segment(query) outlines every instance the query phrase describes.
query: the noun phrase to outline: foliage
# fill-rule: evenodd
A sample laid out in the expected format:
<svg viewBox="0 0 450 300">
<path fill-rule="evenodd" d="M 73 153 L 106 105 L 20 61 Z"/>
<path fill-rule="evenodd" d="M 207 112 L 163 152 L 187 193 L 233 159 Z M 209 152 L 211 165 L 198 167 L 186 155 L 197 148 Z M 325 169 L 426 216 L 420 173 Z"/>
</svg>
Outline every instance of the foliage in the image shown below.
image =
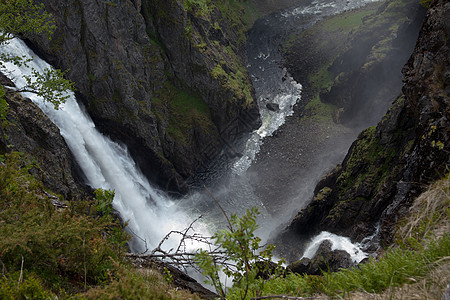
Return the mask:
<svg viewBox="0 0 450 300">
<path fill-rule="evenodd" d="M 368 262 L 351 269 L 342 269 L 341 271 L 333 273 L 329 272 L 321 276 L 302 275 L 290 273 L 283 277 L 274 277 L 265 282 L 263 288 L 261 295 L 289 295 L 306 297 L 321 294 L 325 294 L 332 297 L 341 297 L 347 295 L 352 292 L 359 291 L 367 293 L 379 293 L 389 288 L 401 287 L 405 284 L 410 284 L 415 282 L 427 275 L 433 273 L 435 269 L 446 262 L 450 253 L 450 234 L 445 234 L 441 239 L 429 242 L 427 246 L 418 251 L 400 249 L 402 248 L 390 249 L 381 259 L 377 260 L 372 259 Z M 240 299 L 239 294 L 243 293 L 242 289 L 233 288 L 227 296 L 227 299 Z"/>
<path fill-rule="evenodd" d="M 33 69 L 32 72 L 32 76 L 24 76 L 27 82 L 26 86 L 18 90 L 20 92 L 30 92 L 34 93 L 49 102 L 53 104 L 55 109 L 56 109 L 70 97 L 70 94 L 66 91 L 70 90 L 74 90 L 74 83 L 68 80 L 64 79 L 64 75 L 67 73 L 60 70 L 51 68 L 46 68 L 43 73 L 41 73 Z"/>
<path fill-rule="evenodd" d="M 55 295 L 44 287 L 42 280 L 35 274 L 27 271 L 23 272 L 18 271 L 3 277 L 0 280 L 0 299 L 54 299 Z"/>
<path fill-rule="evenodd" d="M 0 84 L 0 120 L 5 119 L 6 117 L 9 105 L 8 104 L 6 101 L 5 95 L 5 91 L 3 87 Z"/>
<path fill-rule="evenodd" d="M 201 299 L 200 297 L 191 294 L 189 291 L 177 290 L 173 288 L 165 281 L 160 273 L 152 269 L 146 269 L 140 270 L 122 267 L 119 273 L 118 279 L 113 281 L 109 285 L 92 289 L 83 295 L 88 299 Z"/>
<path fill-rule="evenodd" d="M 56 28 L 51 14 L 47 13 L 44 8 L 44 4 L 37 4 L 33 3 L 33 0 L 9 0 L 0 2 L 0 44 L 1 44 L 10 39 L 16 34 L 31 33 L 40 33 L 45 34 L 50 38 Z"/>
<path fill-rule="evenodd" d="M 0 1 L 0 46 L 5 44 L 17 34 L 25 35 L 30 33 L 45 34 L 50 39 L 56 27 L 52 15 L 46 12 L 43 4 L 34 4 L 32 0 L 13 0 L 9 1 Z M 28 84 L 18 92 L 32 92 L 43 98 L 54 105 L 56 110 L 69 96 L 66 90 L 74 90 L 74 85 L 71 81 L 64 79 L 65 72 L 55 69 L 48 68 L 44 70 L 43 74 L 33 69 L 31 76 L 24 76 Z M 5 63 L 12 63 L 19 66 L 26 65 L 28 61 L 22 57 L 3 53 L 0 56 L 0 70 L 4 72 L 6 69 Z M 0 91 L 0 105 L 1 119 L 6 115 L 3 112 L 8 108 L 4 101 L 4 96 Z"/>
<path fill-rule="evenodd" d="M 234 213 L 228 221 L 228 228 L 217 231 L 212 238 L 215 242 L 215 244 L 225 251 L 227 259 L 224 263 L 219 264 L 216 259 L 205 250 L 200 250 L 195 258 L 197 264 L 202 270 L 204 275 L 209 279 L 208 283 L 212 284 L 221 297 L 225 299 L 226 295 L 224 284 L 220 280 L 221 271 L 233 280 L 233 288 L 239 291 L 239 297 L 244 300 L 248 295 L 258 296 L 259 292 L 263 287 L 263 281 L 258 279 L 262 273 L 269 272 L 268 267 L 272 257 L 273 245 L 269 245 L 265 250 L 261 251 L 260 243 L 261 239 L 254 234 L 258 226 L 256 222 L 256 218 L 259 213 L 256 207 L 246 211 L 246 213 L 240 218 Z M 277 264 L 280 266 L 282 261 Z"/>
<path fill-rule="evenodd" d="M 429 190 L 416 199 L 411 209 L 411 215 L 399 224 L 397 245 L 387 250 L 385 254 L 377 260 L 372 258 L 367 262 L 351 269 L 344 269 L 334 273 L 328 272 L 321 276 L 300 275 L 291 273 L 283 277 L 275 277 L 264 282 L 263 295 L 289 295 L 306 297 L 321 294 L 325 294 L 332 297 L 342 298 L 354 292 L 363 292 L 366 296 L 370 293 L 382 293 L 388 289 L 392 292 L 407 285 L 421 284 L 426 294 L 428 288 L 434 285 L 438 285 L 436 294 L 440 297 L 448 282 L 448 271 L 450 252 L 450 236 L 448 232 L 450 215 L 448 207 L 450 190 L 449 185 L 450 179 L 448 174 L 446 177 L 432 185 Z M 239 295 L 244 292 L 241 288 L 234 288 L 227 294 L 227 299 L 240 299 Z M 441 272 L 441 280 L 437 280 L 431 276 L 437 272 Z M 409 295 L 402 295 L 403 300 Z M 422 284 L 426 283 L 426 287 Z"/>
<path fill-rule="evenodd" d="M 28 172 L 32 166 L 23 155 L 13 153 L 5 156 L 5 163 L 0 169 L 0 258 L 3 268 L 7 270 L 6 278 L 14 278 L 16 272 L 23 270 L 36 275 L 50 291 L 57 293 L 61 290 L 70 290 L 93 284 L 99 284 L 109 281 L 116 269 L 116 265 L 123 261 L 123 247 L 128 238 L 118 220 L 110 214 L 99 215 L 98 207 L 102 207 L 102 201 L 110 202 L 114 193 L 110 192 L 101 193 L 104 198 L 99 200 L 80 200 L 67 203 L 67 208 L 57 210 L 52 204 L 51 200 L 43 190 L 42 184 L 34 179 Z M 13 293 L 20 293 L 20 287 Z"/>
<path fill-rule="evenodd" d="M 420 0 L 420 4 L 424 7 L 428 9 L 430 7 L 431 1 L 432 0 Z"/>
</svg>

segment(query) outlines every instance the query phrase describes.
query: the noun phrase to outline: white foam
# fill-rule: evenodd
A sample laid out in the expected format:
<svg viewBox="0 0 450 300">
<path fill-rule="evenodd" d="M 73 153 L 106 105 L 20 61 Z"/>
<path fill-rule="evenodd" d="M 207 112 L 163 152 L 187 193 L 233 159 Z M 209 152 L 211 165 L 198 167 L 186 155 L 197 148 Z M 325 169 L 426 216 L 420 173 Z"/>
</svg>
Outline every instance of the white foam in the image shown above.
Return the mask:
<svg viewBox="0 0 450 300">
<path fill-rule="evenodd" d="M 343 237 L 329 232 L 324 231 L 312 239 L 312 240 L 308 245 L 302 257 L 312 259 L 316 253 L 321 243 L 326 240 L 330 241 L 332 245 L 331 250 L 343 250 L 350 254 L 352 260 L 357 263 L 368 257 L 368 254 L 363 251 L 359 243 L 352 243 L 348 237 Z"/>
</svg>

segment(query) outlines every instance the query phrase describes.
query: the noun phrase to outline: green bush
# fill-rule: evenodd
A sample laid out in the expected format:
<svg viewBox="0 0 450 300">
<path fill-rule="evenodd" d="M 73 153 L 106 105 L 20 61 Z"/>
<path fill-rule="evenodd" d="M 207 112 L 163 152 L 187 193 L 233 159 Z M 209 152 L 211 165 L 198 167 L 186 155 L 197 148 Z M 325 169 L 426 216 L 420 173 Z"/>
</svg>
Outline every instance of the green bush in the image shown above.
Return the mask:
<svg viewBox="0 0 450 300">
<path fill-rule="evenodd" d="M 28 171 L 31 166 L 24 157 L 16 152 L 5 156 L 5 163 L 0 169 L 0 259 L 5 269 L 12 273 L 22 270 L 26 270 L 35 273 L 51 290 L 56 291 L 74 284 L 80 288 L 101 283 L 109 280 L 116 267 L 116 262 L 123 261 L 123 247 L 129 237 L 118 222 L 109 212 L 114 193 L 97 191 L 98 200 L 71 201 L 67 203 L 67 208 L 57 210 L 52 204 L 47 194 L 43 192 L 42 184 L 33 178 Z M 98 208 L 105 209 L 100 214 Z"/>
<path fill-rule="evenodd" d="M 49 291 L 45 289 L 45 288 L 41 279 L 33 273 L 32 274 L 26 271 L 21 274 L 21 272 L 15 272 L 11 274 L 5 275 L 0 279 L 0 299 L 8 300 L 11 299 L 54 299 L 55 295 Z"/>
<path fill-rule="evenodd" d="M 212 284 L 215 288 L 218 294 L 223 298 L 230 297 L 226 293 L 225 285 L 220 280 L 220 272 L 233 279 L 233 287 L 236 291 L 235 295 L 240 299 L 246 299 L 249 295 L 258 296 L 264 285 L 264 281 L 259 279 L 261 274 L 276 272 L 281 268 L 269 271 L 274 245 L 267 246 L 265 250 L 261 251 L 260 241 L 262 240 L 254 234 L 258 226 L 255 219 L 260 212 L 254 207 L 248 211 L 240 218 L 234 213 L 228 220 L 228 228 L 217 231 L 213 236 L 214 244 L 225 253 L 223 257 L 218 257 L 204 250 L 200 250 L 195 258 L 197 264 L 202 270 L 204 275 L 209 279 L 207 283 Z M 278 264 L 278 267 L 282 264 L 281 260 Z"/>
</svg>

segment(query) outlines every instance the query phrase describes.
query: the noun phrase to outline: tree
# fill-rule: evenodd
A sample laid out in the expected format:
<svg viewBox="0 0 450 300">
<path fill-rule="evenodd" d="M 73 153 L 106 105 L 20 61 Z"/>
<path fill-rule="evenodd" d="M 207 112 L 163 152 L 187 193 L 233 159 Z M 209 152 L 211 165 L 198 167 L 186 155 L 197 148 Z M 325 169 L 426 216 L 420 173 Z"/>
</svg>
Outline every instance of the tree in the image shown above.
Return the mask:
<svg viewBox="0 0 450 300">
<path fill-rule="evenodd" d="M 224 250 L 226 261 L 221 258 L 220 263 L 216 256 L 205 250 L 199 250 L 195 258 L 196 263 L 202 270 L 203 275 L 209 279 L 207 283 L 212 284 L 221 298 L 226 299 L 226 290 L 225 286 L 220 279 L 220 273 L 222 272 L 233 280 L 233 288 L 239 290 L 239 299 L 246 299 L 249 295 L 258 296 L 263 289 L 264 281 L 261 277 L 267 276 L 269 274 L 280 275 L 282 271 L 281 264 L 284 262 L 281 260 L 276 264 L 272 262 L 272 252 L 274 249 L 274 245 L 268 245 L 262 252 L 260 244 L 261 239 L 254 234 L 258 226 L 256 222 L 256 218 L 259 212 L 255 206 L 245 213 L 241 218 L 233 213 L 229 219 L 227 216 L 228 228 L 219 230 L 213 235 L 212 239 L 215 240 L 215 245 Z"/>
<path fill-rule="evenodd" d="M 49 40 L 56 28 L 52 15 L 46 12 L 43 4 L 36 4 L 31 0 L 2 0 L 0 3 L 0 47 L 6 44 L 13 38 L 18 35 L 22 35 L 31 33 L 47 35 Z M 32 69 L 32 76 L 24 76 L 27 82 L 26 86 L 16 91 L 23 92 L 33 92 L 50 102 L 57 108 L 70 96 L 65 91 L 74 89 L 74 85 L 71 81 L 64 79 L 65 72 L 52 68 L 48 68 L 42 74 Z M 27 65 L 28 61 L 24 58 L 6 53 L 0 53 L 0 72 L 6 72 L 5 63 L 9 62 L 20 66 Z M 0 86 L 0 119 L 5 118 L 7 110 L 7 105 L 4 87 Z"/>
</svg>

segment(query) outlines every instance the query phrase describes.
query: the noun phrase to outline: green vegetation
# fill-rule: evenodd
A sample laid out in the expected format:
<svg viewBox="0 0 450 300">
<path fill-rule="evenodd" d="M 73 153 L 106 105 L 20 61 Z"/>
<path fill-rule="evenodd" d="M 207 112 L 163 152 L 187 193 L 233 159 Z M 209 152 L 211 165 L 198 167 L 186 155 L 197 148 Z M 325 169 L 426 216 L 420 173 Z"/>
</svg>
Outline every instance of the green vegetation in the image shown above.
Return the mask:
<svg viewBox="0 0 450 300">
<path fill-rule="evenodd" d="M 109 281 L 109 277 L 115 269 L 115 265 L 123 261 L 123 247 L 128 238 L 118 220 L 111 215 L 112 208 L 111 204 L 113 193 L 106 191 L 96 191 L 97 199 L 90 201 L 86 200 L 63 202 L 66 208 L 57 209 L 51 204 L 53 198 L 44 193 L 42 184 L 29 174 L 29 170 L 33 165 L 29 163 L 26 157 L 17 153 L 13 153 L 1 157 L 4 162 L 0 169 L 0 258 L 3 268 L 3 280 L 5 287 L 1 292 L 6 298 L 18 296 L 28 293 L 25 287 L 29 285 L 34 286 L 41 282 L 42 288 L 49 293 L 62 295 L 85 289 L 90 285 L 94 285 Z M 10 290 L 5 288 L 13 282 L 14 289 Z M 17 273 L 23 274 L 21 279 L 17 280 Z M 25 286 L 21 288 L 21 283 L 29 281 Z"/>
<path fill-rule="evenodd" d="M 144 269 L 140 270 L 129 266 L 120 269 L 117 280 L 108 285 L 91 289 L 84 295 L 89 299 L 159 299 L 163 300 L 168 299 L 201 299 L 198 295 L 192 294 L 188 291 L 176 289 L 170 286 L 165 280 L 162 274 L 152 269 Z"/>
<path fill-rule="evenodd" d="M 176 299 L 197 298 L 188 292 L 173 289 L 165 278 L 172 280 L 170 275 L 165 276 L 151 269 L 136 269 L 129 264 L 123 255 L 128 237 L 119 221 L 111 215 L 113 192 L 97 190 L 95 200 L 66 201 L 60 197 L 58 207 L 51 204 L 56 198 L 43 191 L 43 186 L 28 173 L 32 165 L 26 156 L 16 153 L 1 156 L 0 177 L 0 257 L 2 274 L 0 281 L 0 295 L 1 299 L 40 298 L 71 298 L 106 299 L 118 298 L 127 299 Z M 272 246 L 261 252 L 260 239 L 255 236 L 257 209 L 249 210 L 240 218 L 233 214 L 229 220 L 229 228 L 216 233 L 212 239 L 227 253 L 228 263 L 220 265 L 209 253 L 201 252 L 195 258 L 220 294 L 228 299 L 247 299 L 269 295 L 311 296 L 321 294 L 333 297 L 346 297 L 355 292 L 374 293 L 393 293 L 399 289 L 414 289 L 416 285 L 425 286 L 425 293 L 436 293 L 440 296 L 447 283 L 450 248 L 450 237 L 448 230 L 450 215 L 450 180 L 448 175 L 415 200 L 409 216 L 399 223 L 397 245 L 388 250 L 379 260 L 372 259 L 356 268 L 318 276 L 283 274 L 264 263 L 271 259 Z M 221 270 L 233 279 L 233 286 L 227 289 L 219 283 L 218 272 Z"/>
<path fill-rule="evenodd" d="M 292 65 L 289 69 L 294 72 L 311 96 L 308 100 L 317 104 L 324 101 L 323 96 L 328 96 L 326 101 L 333 101 L 336 105 L 336 109 L 341 109 L 344 113 L 351 100 L 351 96 L 345 92 L 351 88 L 355 73 L 360 71 L 362 75 L 372 72 L 373 68 L 389 58 L 393 50 L 392 42 L 396 37 L 401 24 L 408 21 L 408 13 L 415 1 L 407 0 L 394 0 L 390 1 L 371 3 L 361 8 L 341 13 L 337 15 L 326 17 L 321 21 L 300 33 L 291 33 L 283 46 L 283 50 L 287 63 Z M 326 121 L 327 118 L 320 117 L 318 121 Z M 309 61 L 303 61 L 303 56 L 307 57 Z M 342 66 L 343 62 L 347 62 L 349 66 Z M 297 65 L 302 65 L 304 69 L 298 69 Z M 330 93 L 333 86 L 334 88 L 333 97 Z M 319 102 L 315 98 L 319 96 Z"/>
<path fill-rule="evenodd" d="M 50 40 L 55 28 L 52 16 L 45 11 L 43 4 L 34 4 L 32 0 L 13 0 L 0 2 L 0 45 L 6 44 L 10 40 L 17 34 L 25 34 L 29 33 L 46 34 Z M 57 108 L 70 96 L 65 91 L 74 89 L 74 84 L 64 78 L 65 72 L 55 69 L 45 69 L 43 74 L 32 69 L 32 76 L 25 76 L 27 83 L 25 87 L 19 90 L 19 92 L 30 92 L 35 93 L 51 103 Z M 29 62 L 22 57 L 2 53 L 0 56 L 0 70 L 4 71 L 6 62 L 12 63 L 18 66 L 25 65 Z M 8 107 L 5 98 L 3 86 L 0 95 L 0 118 L 4 120 Z"/>
<path fill-rule="evenodd" d="M 212 77 L 219 80 L 221 82 L 222 86 L 232 91 L 237 97 L 241 99 L 245 99 L 244 107 L 250 105 L 253 101 L 251 94 L 251 84 L 249 79 L 247 75 L 247 72 L 243 66 L 236 66 L 238 70 L 235 72 L 231 72 L 227 73 L 223 70 L 222 66 L 218 64 L 214 68 L 211 73 Z"/>
<path fill-rule="evenodd" d="M 202 270 L 204 275 L 209 279 L 207 283 L 213 285 L 219 295 L 223 298 L 227 297 L 225 287 L 221 281 L 219 276 L 221 271 L 227 276 L 232 278 L 234 284 L 233 287 L 240 299 L 245 299 L 249 297 L 258 296 L 264 285 L 264 281 L 258 279 L 262 273 L 268 273 L 271 268 L 269 264 L 272 258 L 273 245 L 269 245 L 265 250 L 261 251 L 260 243 L 261 239 L 253 234 L 258 227 L 256 223 L 256 218 L 259 213 L 255 207 L 250 210 L 247 210 L 245 214 L 240 218 L 234 213 L 228 220 L 228 229 L 224 229 L 220 230 L 213 235 L 212 239 L 215 240 L 215 244 L 225 251 L 226 262 L 219 264 L 215 257 L 208 252 L 203 250 L 199 251 L 195 258 L 197 264 Z M 277 264 L 279 272 L 282 261 Z M 280 273 L 275 270 L 275 274 Z"/>
<path fill-rule="evenodd" d="M 182 145 L 188 144 L 188 138 L 192 136 L 192 132 L 193 128 L 212 133 L 215 127 L 211 120 L 209 108 L 205 102 L 201 98 L 179 89 L 168 83 L 166 83 L 166 88 L 164 90 L 160 90 L 157 98 L 152 98 L 152 111 L 158 119 L 160 123 L 167 124 L 167 133 L 173 140 Z"/>
<path fill-rule="evenodd" d="M 316 95 L 313 100 L 308 103 L 305 107 L 305 116 L 319 122 L 325 122 L 332 121 L 336 110 L 336 106 L 332 104 L 326 103 L 324 103 L 320 101 L 320 96 Z"/>
<path fill-rule="evenodd" d="M 11 1 L 0 1 L 0 44 L 5 42 L 13 37 L 16 33 L 27 33 L 31 32 L 43 34 L 47 34 L 50 39 L 56 27 L 51 14 L 48 14 L 45 10 L 44 4 L 37 4 L 33 3 L 33 0 L 13 0 Z"/>
<path fill-rule="evenodd" d="M 185 0 L 184 5 L 186 10 L 193 13 L 198 18 L 200 18 L 210 23 L 207 34 L 203 35 L 193 31 L 192 25 L 189 18 L 186 35 L 187 39 L 197 48 L 214 62 L 215 66 L 212 70 L 208 70 L 213 78 L 218 79 L 222 87 L 232 92 L 235 98 L 242 100 L 245 107 L 254 101 L 251 95 L 252 86 L 249 77 L 248 79 L 247 71 L 237 54 L 245 45 L 246 41 L 246 31 L 257 17 L 256 10 L 250 1 L 245 1 L 223 0 L 218 1 L 204 0 Z M 209 34 L 212 30 L 228 35 L 226 38 L 232 43 L 226 43 L 222 40 L 215 40 Z"/>
</svg>

